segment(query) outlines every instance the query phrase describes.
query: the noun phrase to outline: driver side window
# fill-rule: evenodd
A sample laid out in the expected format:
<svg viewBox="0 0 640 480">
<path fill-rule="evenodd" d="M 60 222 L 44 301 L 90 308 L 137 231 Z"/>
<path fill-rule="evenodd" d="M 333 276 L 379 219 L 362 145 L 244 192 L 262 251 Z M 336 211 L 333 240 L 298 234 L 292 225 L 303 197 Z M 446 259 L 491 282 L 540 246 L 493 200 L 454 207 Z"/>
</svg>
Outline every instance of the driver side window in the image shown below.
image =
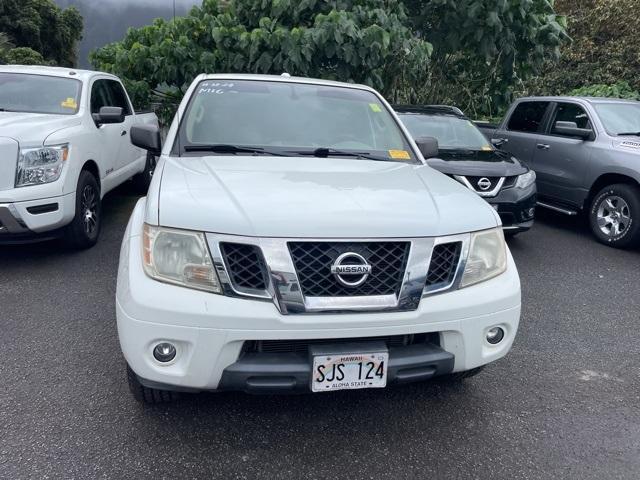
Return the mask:
<svg viewBox="0 0 640 480">
<path fill-rule="evenodd" d="M 585 110 L 580 105 L 569 103 L 560 103 L 557 105 L 552 125 L 551 134 L 560 135 L 556 130 L 556 122 L 571 122 L 576 124 L 577 128 L 587 129 L 591 129 L 593 128 L 589 118 Z"/>
<path fill-rule="evenodd" d="M 95 114 L 99 113 L 101 108 L 105 106 L 112 106 L 112 99 L 111 101 L 108 85 L 106 80 L 98 80 L 94 82 L 92 87 L 90 103 L 91 113 Z"/>
</svg>

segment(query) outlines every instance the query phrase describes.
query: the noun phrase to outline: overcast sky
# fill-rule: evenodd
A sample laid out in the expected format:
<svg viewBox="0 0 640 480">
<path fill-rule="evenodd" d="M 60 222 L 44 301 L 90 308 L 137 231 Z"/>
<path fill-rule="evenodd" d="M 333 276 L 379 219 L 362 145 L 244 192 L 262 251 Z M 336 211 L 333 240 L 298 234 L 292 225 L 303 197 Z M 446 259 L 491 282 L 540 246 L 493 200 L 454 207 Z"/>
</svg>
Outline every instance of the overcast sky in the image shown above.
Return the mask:
<svg viewBox="0 0 640 480">
<path fill-rule="evenodd" d="M 88 55 L 90 51 L 111 42 L 119 40 L 123 37 L 129 27 L 138 27 L 149 24 L 157 17 L 172 18 L 174 6 L 173 0 L 53 0 L 62 7 L 73 5 L 77 6 L 84 18 L 84 37 L 79 50 L 79 67 L 88 67 Z M 192 5 L 201 4 L 201 0 L 175 0 L 177 15 L 184 15 Z"/>
</svg>

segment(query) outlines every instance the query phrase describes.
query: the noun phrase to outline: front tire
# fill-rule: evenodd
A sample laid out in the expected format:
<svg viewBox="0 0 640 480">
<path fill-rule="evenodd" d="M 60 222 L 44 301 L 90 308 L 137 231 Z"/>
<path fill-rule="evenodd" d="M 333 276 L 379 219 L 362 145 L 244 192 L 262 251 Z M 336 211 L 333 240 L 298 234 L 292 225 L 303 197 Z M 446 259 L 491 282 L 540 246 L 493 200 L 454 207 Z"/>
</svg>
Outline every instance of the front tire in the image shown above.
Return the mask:
<svg viewBox="0 0 640 480">
<path fill-rule="evenodd" d="M 70 247 L 76 249 L 86 249 L 95 245 L 98 239 L 101 227 L 101 206 L 100 189 L 97 180 L 93 174 L 86 170 L 82 170 L 80 174 L 76 191 L 76 196 L 75 215 L 71 223 L 64 228 L 64 241 Z"/>
<path fill-rule="evenodd" d="M 154 404 L 171 403 L 178 399 L 178 393 L 170 391 L 151 388 L 143 386 L 138 380 L 136 375 L 131 368 L 127 364 L 127 378 L 130 391 L 135 399 L 140 403 L 153 405 Z"/>
<path fill-rule="evenodd" d="M 616 248 L 628 248 L 640 244 L 640 188 L 634 185 L 626 184 L 614 184 L 604 188 L 594 197 L 589 210 L 589 221 L 592 232 L 598 241 L 606 245 Z"/>
</svg>

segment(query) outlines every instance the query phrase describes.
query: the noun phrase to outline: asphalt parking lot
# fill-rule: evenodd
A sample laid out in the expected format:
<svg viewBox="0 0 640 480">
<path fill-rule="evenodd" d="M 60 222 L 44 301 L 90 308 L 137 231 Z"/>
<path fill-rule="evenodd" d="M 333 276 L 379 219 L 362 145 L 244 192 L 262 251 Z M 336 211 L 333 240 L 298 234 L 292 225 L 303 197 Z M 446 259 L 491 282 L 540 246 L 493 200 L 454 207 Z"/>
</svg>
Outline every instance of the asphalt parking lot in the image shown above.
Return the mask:
<svg viewBox="0 0 640 480">
<path fill-rule="evenodd" d="M 0 248 L 0 478 L 421 478 L 639 478 L 640 468 L 640 251 L 615 251 L 596 243 L 578 220 L 542 211 L 534 230 L 509 241 L 522 277 L 523 311 L 519 335 L 510 354 L 474 378 L 455 386 L 435 382 L 382 390 L 282 397 L 250 396 L 243 394 L 206 394 L 190 397 L 175 405 L 144 408 L 129 395 L 115 327 L 114 298 L 120 240 L 136 197 L 124 186 L 106 197 L 104 230 L 97 248 L 79 253 L 61 250 L 57 243 Z"/>
</svg>

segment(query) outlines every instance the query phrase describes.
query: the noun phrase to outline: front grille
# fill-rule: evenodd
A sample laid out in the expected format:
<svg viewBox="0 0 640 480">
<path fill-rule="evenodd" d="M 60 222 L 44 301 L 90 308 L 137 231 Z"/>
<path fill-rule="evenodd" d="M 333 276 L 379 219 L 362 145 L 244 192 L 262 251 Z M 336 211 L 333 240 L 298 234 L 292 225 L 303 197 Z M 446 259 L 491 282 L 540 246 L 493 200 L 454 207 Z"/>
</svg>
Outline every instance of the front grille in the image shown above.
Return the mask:
<svg viewBox="0 0 640 480">
<path fill-rule="evenodd" d="M 410 242 L 289 242 L 289 248 L 303 294 L 312 297 L 361 296 L 387 295 L 398 294 L 401 287 L 410 249 Z M 363 256 L 372 268 L 371 274 L 363 284 L 357 287 L 348 287 L 341 284 L 331 272 L 331 266 L 340 255 L 348 252 L 358 253 Z"/>
<path fill-rule="evenodd" d="M 225 261 L 231 282 L 236 288 L 260 290 L 266 290 L 267 286 L 267 271 L 262 253 L 258 247 L 254 245 L 231 243 L 220 243 L 220 248 Z"/>
<path fill-rule="evenodd" d="M 434 246 L 433 250 L 426 283 L 427 290 L 434 290 L 448 286 L 453 282 L 460 259 L 462 244 L 461 242 L 453 242 L 449 243 L 445 243 Z"/>
<path fill-rule="evenodd" d="M 307 353 L 310 346 L 319 345 L 330 345 L 350 343 L 356 343 L 380 341 L 384 342 L 388 348 L 400 347 L 410 345 L 428 343 L 439 345 L 439 336 L 436 332 L 427 334 L 418 334 L 375 337 L 342 338 L 332 339 L 294 340 L 268 340 L 248 341 L 243 344 L 243 351 L 247 353 Z"/>
<path fill-rule="evenodd" d="M 481 193 L 490 192 L 495 189 L 498 183 L 502 177 L 494 177 L 472 176 L 466 176 L 467 180 L 475 191 Z M 482 179 L 488 179 L 490 183 L 490 188 L 480 188 L 477 183 Z"/>
</svg>

